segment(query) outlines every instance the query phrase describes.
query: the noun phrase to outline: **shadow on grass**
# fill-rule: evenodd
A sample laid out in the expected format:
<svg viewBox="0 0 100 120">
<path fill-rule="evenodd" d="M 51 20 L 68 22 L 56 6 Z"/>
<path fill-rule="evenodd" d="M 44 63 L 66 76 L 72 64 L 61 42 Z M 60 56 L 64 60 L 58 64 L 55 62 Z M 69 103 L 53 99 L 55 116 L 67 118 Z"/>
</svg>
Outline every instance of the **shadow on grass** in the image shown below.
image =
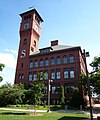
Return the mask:
<svg viewBox="0 0 100 120">
<path fill-rule="evenodd" d="M 0 114 L 1 115 L 27 115 L 29 113 L 24 113 L 12 112 L 3 112 L 1 113 Z"/>
<path fill-rule="evenodd" d="M 89 118 L 83 117 L 72 117 L 67 116 L 57 119 L 60 120 L 82 120 L 87 119 Z"/>
</svg>

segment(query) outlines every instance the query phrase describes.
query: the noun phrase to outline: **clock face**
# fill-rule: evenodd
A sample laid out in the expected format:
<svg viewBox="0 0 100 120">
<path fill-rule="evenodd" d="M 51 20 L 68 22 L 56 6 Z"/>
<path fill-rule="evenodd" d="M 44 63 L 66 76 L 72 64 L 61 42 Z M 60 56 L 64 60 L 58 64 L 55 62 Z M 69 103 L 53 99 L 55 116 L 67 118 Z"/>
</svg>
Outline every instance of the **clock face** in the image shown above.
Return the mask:
<svg viewBox="0 0 100 120">
<path fill-rule="evenodd" d="M 29 27 L 29 23 L 28 22 L 24 24 L 24 29 L 28 29 Z"/>
</svg>

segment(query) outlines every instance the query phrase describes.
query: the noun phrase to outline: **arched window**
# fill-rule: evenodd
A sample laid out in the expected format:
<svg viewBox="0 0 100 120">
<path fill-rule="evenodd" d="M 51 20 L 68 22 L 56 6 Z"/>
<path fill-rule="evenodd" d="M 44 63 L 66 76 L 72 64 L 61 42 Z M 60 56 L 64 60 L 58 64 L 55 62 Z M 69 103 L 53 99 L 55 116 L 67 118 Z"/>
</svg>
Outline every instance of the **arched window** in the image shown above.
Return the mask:
<svg viewBox="0 0 100 120">
<path fill-rule="evenodd" d="M 61 63 L 61 59 L 59 55 L 56 60 L 56 63 L 59 64 Z"/>
<path fill-rule="evenodd" d="M 32 72 L 30 72 L 29 75 L 29 81 L 32 81 Z"/>
<path fill-rule="evenodd" d="M 70 69 L 70 78 L 74 78 L 75 77 L 74 72 L 74 68 L 72 66 Z"/>
<path fill-rule="evenodd" d="M 49 61 L 47 57 L 45 60 L 45 66 L 49 66 Z"/>
<path fill-rule="evenodd" d="M 38 67 L 38 61 L 36 59 L 34 62 L 34 67 Z"/>
<path fill-rule="evenodd" d="M 64 55 L 63 58 L 63 63 L 65 63 L 63 64 L 68 63 L 68 60 L 66 55 Z"/>
<path fill-rule="evenodd" d="M 43 59 L 40 59 L 40 67 L 44 66 L 44 62 Z"/>
<path fill-rule="evenodd" d="M 33 80 L 37 80 L 37 73 L 35 71 L 33 74 Z"/>
<path fill-rule="evenodd" d="M 43 72 L 45 73 L 45 77 L 44 80 L 48 80 L 48 71 Z"/>
<path fill-rule="evenodd" d="M 33 67 L 33 63 L 32 59 L 29 63 L 29 68 L 32 68 Z"/>
<path fill-rule="evenodd" d="M 74 61 L 74 56 L 75 55 L 71 54 L 69 60 L 70 58 L 70 63 L 73 63 Z"/>
<path fill-rule="evenodd" d="M 51 61 L 51 65 L 54 65 L 55 64 L 55 60 L 54 57 L 52 57 L 50 63 Z"/>
</svg>

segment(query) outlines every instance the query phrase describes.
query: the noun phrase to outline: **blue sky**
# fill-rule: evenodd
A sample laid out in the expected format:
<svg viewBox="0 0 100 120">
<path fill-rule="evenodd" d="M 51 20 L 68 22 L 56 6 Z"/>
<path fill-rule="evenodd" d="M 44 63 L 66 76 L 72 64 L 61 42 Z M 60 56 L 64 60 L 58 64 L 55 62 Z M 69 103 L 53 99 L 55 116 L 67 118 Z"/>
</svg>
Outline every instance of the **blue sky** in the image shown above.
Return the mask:
<svg viewBox="0 0 100 120">
<path fill-rule="evenodd" d="M 29 7 L 34 6 L 40 14 L 44 21 L 42 25 L 41 37 L 40 38 L 39 44 L 39 48 L 50 46 L 50 41 L 53 40 L 57 39 L 59 40 L 59 44 L 64 44 L 72 46 L 81 46 L 82 49 L 84 49 L 90 53 L 90 57 L 88 58 L 87 59 L 88 64 L 93 60 L 94 56 L 99 56 L 100 52 L 100 0 L 18 0 L 12 0 L 6 1 L 8 0 L 2 0 L 0 3 L 0 55 L 0 62 L 4 63 L 6 66 L 3 72 L 1 73 L 0 71 L 0 73 L 4 78 L 3 82 L 1 83 L 0 84 L 3 84 L 7 82 L 12 83 L 14 82 L 17 55 L 20 37 L 19 39 L 19 30 L 21 19 L 19 15 L 21 13 L 25 11 L 29 10 Z M 91 69 L 88 65 L 88 67 L 91 71 Z"/>
</svg>

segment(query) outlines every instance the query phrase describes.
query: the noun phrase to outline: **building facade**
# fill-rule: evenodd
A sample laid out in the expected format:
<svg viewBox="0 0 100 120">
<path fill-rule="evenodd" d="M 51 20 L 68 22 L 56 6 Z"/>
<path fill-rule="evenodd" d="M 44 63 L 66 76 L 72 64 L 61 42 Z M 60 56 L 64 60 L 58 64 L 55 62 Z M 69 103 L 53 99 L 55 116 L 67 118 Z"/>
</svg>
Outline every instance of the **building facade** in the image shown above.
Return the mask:
<svg viewBox="0 0 100 120">
<path fill-rule="evenodd" d="M 81 72 L 84 72 L 85 74 L 85 66 L 83 54 L 80 46 L 74 46 L 74 47 L 66 45 L 59 45 L 59 41 L 57 40 L 55 40 L 51 41 L 51 45 L 47 47 L 39 49 L 38 50 L 38 46 L 40 35 L 41 29 L 41 25 L 43 21 L 43 20 L 39 14 L 36 9 L 32 9 L 32 10 L 25 12 L 21 14 L 20 15 L 22 19 L 20 26 L 20 40 L 18 56 L 17 64 L 16 69 L 15 80 L 15 84 L 23 83 L 27 85 L 31 84 L 33 80 L 36 80 L 38 76 L 38 72 L 41 72 L 46 74 L 45 78 L 40 78 L 40 80 L 46 85 L 45 94 L 42 100 L 46 102 L 48 98 L 47 99 L 48 89 L 48 81 L 51 80 L 52 80 L 51 85 L 51 102 L 57 105 L 59 97 L 59 92 L 60 86 L 63 86 L 64 87 L 65 97 L 66 101 L 71 96 L 73 92 L 78 86 L 79 81 Z"/>
</svg>

